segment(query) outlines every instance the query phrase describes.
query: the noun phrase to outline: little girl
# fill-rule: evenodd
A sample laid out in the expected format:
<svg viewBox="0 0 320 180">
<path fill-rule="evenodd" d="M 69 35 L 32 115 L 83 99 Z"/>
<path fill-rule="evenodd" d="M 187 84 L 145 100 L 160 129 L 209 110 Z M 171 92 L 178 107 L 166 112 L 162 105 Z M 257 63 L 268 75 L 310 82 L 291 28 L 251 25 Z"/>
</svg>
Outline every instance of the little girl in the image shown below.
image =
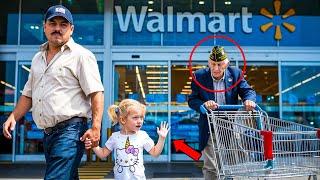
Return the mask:
<svg viewBox="0 0 320 180">
<path fill-rule="evenodd" d="M 93 150 L 99 158 L 103 158 L 107 157 L 113 150 L 115 151 L 114 155 L 115 159 L 114 173 L 115 179 L 146 179 L 144 172 L 145 169 L 143 163 L 143 148 L 151 155 L 155 157 L 159 156 L 162 152 L 167 134 L 169 130 L 168 124 L 165 122 L 161 122 L 160 129 L 157 126 L 157 132 L 159 136 L 158 142 L 155 146 L 153 141 L 145 131 L 140 130 L 143 124 L 144 118 L 146 111 L 146 107 L 142 104 L 135 100 L 131 99 L 125 99 L 120 102 L 119 106 L 115 105 L 111 105 L 108 109 L 108 114 L 114 125 L 119 122 L 121 126 L 121 130 L 112 134 L 105 144 L 105 147 L 94 147 Z M 85 144 L 86 149 L 90 149 L 92 144 L 90 139 L 86 139 Z"/>
</svg>

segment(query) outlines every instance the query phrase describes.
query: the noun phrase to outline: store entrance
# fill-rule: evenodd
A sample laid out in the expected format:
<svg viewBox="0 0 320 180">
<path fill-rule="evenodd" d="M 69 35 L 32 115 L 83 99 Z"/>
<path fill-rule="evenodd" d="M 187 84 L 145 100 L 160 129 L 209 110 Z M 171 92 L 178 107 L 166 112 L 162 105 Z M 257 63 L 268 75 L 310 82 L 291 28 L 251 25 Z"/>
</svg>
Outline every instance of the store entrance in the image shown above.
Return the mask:
<svg viewBox="0 0 320 180">
<path fill-rule="evenodd" d="M 171 128 L 171 145 L 174 140 L 180 139 L 184 139 L 187 144 L 196 150 L 199 149 L 199 132 L 198 125 L 199 113 L 196 112 L 188 107 L 187 99 L 189 94 L 191 93 L 191 79 L 188 66 L 184 63 L 172 63 L 171 70 L 171 88 L 170 86 L 171 94 L 170 110 Z M 246 69 L 245 78 L 247 81 L 257 93 L 257 102 L 271 117 L 279 117 L 279 101 L 278 88 L 279 84 L 278 73 L 278 67 L 276 63 L 248 62 Z M 176 161 L 189 161 L 193 159 L 180 152 L 176 152 L 173 146 L 171 146 L 171 160 Z M 192 65 L 193 71 L 207 66 L 207 62 L 205 61 L 195 63 Z M 238 64 L 232 60 L 230 66 L 234 67 Z M 239 68 L 243 69 L 242 63 L 240 63 Z"/>
<path fill-rule="evenodd" d="M 15 133 L 15 152 L 14 152 L 16 161 L 20 159 L 26 160 L 25 159 L 38 161 L 39 160 L 44 160 L 43 137 L 43 131 L 37 128 L 36 124 L 33 120 L 31 111 L 30 111 L 17 123 Z M 18 65 L 17 92 L 17 101 L 22 94 L 23 88 L 27 81 L 30 72 L 31 62 L 29 61 L 19 61 Z"/>
<path fill-rule="evenodd" d="M 3 128 L 2 124 L 5 122 L 12 111 L 14 106 L 15 92 L 16 87 L 15 86 L 15 61 L 2 61 L 4 60 L 0 61 L 0 161 L 11 161 L 13 157 L 12 154 L 13 150 L 13 146 L 12 142 L 14 141 L 5 138 L 2 132 L 3 132 Z"/>
<path fill-rule="evenodd" d="M 176 61 L 168 64 L 154 62 L 151 64 L 146 63 L 118 62 L 114 65 L 113 84 L 113 99 L 115 104 L 119 103 L 122 99 L 129 98 L 135 99 L 147 105 L 147 112 L 143 128 L 153 139 L 156 143 L 157 139 L 156 128 L 161 121 L 168 121 L 171 127 L 166 144 L 161 156 L 157 159 L 145 155 L 147 161 L 193 161 L 190 157 L 180 152 L 176 152 L 173 145 L 173 141 L 179 139 L 184 139 L 189 146 L 197 150 L 199 149 L 199 135 L 198 122 L 199 114 L 193 110 L 189 108 L 187 101 L 188 96 L 191 92 L 191 79 L 188 67 L 185 62 Z M 276 63 L 269 63 L 249 62 L 247 65 L 246 79 L 251 86 L 257 91 L 257 103 L 273 117 L 279 117 L 279 96 L 277 96 L 278 90 L 278 67 Z M 206 61 L 193 62 L 193 71 L 208 66 Z M 239 68 L 242 68 L 242 64 L 234 61 L 229 65 L 234 67 L 239 64 Z M 117 127 L 112 130 L 118 130 Z"/>
<path fill-rule="evenodd" d="M 276 62 L 263 63 L 257 62 L 248 62 L 247 64 L 245 78 L 251 87 L 256 91 L 257 95 L 256 100 L 260 107 L 267 112 L 269 116 L 280 118 L 279 109 L 279 85 L 278 66 Z M 242 64 L 238 68 L 243 68 Z"/>
<path fill-rule="evenodd" d="M 171 109 L 170 113 L 171 125 L 171 145 L 176 140 L 183 139 L 187 145 L 197 150 L 199 147 L 199 133 L 198 124 L 199 114 L 188 106 L 188 96 L 191 92 L 191 85 L 192 79 L 190 75 L 189 69 L 186 63 L 180 63 L 178 62 L 173 64 L 171 67 L 171 103 L 170 101 Z M 191 161 L 192 159 L 186 155 L 181 152 L 176 152 L 173 145 L 171 148 L 171 161 Z M 193 65 L 193 71 L 202 68 L 206 67 L 206 62 L 198 62 Z"/>
<path fill-rule="evenodd" d="M 146 131 L 150 137 L 154 140 L 155 144 L 158 140 L 157 127 L 159 127 L 161 121 L 168 121 L 168 114 L 169 110 L 168 101 L 168 78 L 168 65 L 164 63 L 154 63 L 150 64 L 144 63 L 128 63 L 119 63 L 121 62 L 115 64 L 114 68 L 113 83 L 113 103 L 118 104 L 124 99 L 128 98 L 137 100 L 142 103 L 146 105 L 147 109 L 142 130 Z M 170 133 L 167 138 L 166 143 L 164 149 L 161 154 L 158 158 L 153 158 L 145 151 L 144 161 L 168 161 L 169 153 L 170 155 L 169 148 L 168 140 L 170 137 Z M 119 125 L 115 125 L 117 126 L 112 127 L 113 132 L 115 131 L 119 131 Z"/>
</svg>

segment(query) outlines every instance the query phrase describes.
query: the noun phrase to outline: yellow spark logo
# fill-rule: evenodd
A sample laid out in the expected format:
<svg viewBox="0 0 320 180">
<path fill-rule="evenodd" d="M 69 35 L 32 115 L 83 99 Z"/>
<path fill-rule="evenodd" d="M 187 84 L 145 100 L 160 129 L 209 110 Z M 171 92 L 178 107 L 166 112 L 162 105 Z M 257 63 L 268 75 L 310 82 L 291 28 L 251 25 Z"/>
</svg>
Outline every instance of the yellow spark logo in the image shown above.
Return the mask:
<svg viewBox="0 0 320 180">
<path fill-rule="evenodd" d="M 280 13 L 281 5 L 281 1 L 279 0 L 275 0 L 273 3 L 274 8 L 276 15 L 279 15 Z M 274 38 L 279 41 L 280 40 L 282 39 L 282 35 L 281 30 L 279 25 L 276 25 L 275 28 L 275 33 Z M 269 12 L 266 8 L 261 8 L 260 11 L 261 14 L 268 18 L 273 19 L 274 15 Z M 295 15 L 295 10 L 292 8 L 290 8 L 285 14 L 281 16 L 283 20 L 284 19 L 288 18 L 291 16 Z M 295 26 L 292 24 L 285 22 L 283 22 L 282 25 L 284 27 L 290 32 L 294 32 L 295 30 Z M 265 32 L 273 26 L 273 22 L 269 22 L 260 26 L 260 28 L 262 32 Z"/>
</svg>

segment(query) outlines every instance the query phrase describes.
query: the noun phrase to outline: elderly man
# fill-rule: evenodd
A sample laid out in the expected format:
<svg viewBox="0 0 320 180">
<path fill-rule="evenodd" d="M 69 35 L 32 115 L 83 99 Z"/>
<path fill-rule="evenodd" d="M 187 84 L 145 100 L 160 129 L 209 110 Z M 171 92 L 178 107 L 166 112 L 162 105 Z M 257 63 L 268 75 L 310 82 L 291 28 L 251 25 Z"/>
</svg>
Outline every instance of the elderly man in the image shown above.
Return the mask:
<svg viewBox="0 0 320 180">
<path fill-rule="evenodd" d="M 10 131 L 14 130 L 17 121 L 22 117 L 32 108 L 32 115 L 37 126 L 44 131 L 44 136 L 43 140 L 46 163 L 46 168 L 45 179 L 79 179 L 77 170 L 84 152 L 84 143 L 80 139 L 90 138 L 96 146 L 100 139 L 101 122 L 103 111 L 103 86 L 101 81 L 97 63 L 93 53 L 73 41 L 71 37 L 74 29 L 73 20 L 71 13 L 67 8 L 61 5 L 57 5 L 49 8 L 46 13 L 44 21 L 44 31 L 48 41 L 40 46 L 40 51 L 33 57 L 30 74 L 21 96 L 14 110 L 4 124 L 3 132 L 5 137 L 12 139 Z M 92 117 L 92 128 L 87 130 L 87 119 Z"/>
<path fill-rule="evenodd" d="M 193 81 L 191 85 L 192 91 L 188 100 L 189 107 L 195 110 L 201 114 L 198 122 L 199 126 L 199 135 L 200 149 L 204 157 L 203 175 L 206 180 L 216 179 L 217 174 L 213 164 L 214 162 L 212 141 L 209 137 L 209 129 L 206 115 L 200 113 L 200 111 L 200 106 L 204 104 L 206 108 L 214 110 L 220 105 L 227 104 L 238 104 L 238 95 L 240 96 L 245 106 L 246 110 L 252 110 L 255 106 L 256 93 L 248 84 L 245 79 L 241 79 L 240 83 L 232 89 L 226 92 L 209 92 L 196 85 Z M 223 47 L 219 46 L 214 46 L 208 60 L 208 67 L 203 69 L 197 70 L 194 75 L 197 81 L 207 88 L 214 90 L 224 90 L 236 83 L 241 76 L 241 70 L 233 67 L 229 67 L 229 61 Z"/>
</svg>

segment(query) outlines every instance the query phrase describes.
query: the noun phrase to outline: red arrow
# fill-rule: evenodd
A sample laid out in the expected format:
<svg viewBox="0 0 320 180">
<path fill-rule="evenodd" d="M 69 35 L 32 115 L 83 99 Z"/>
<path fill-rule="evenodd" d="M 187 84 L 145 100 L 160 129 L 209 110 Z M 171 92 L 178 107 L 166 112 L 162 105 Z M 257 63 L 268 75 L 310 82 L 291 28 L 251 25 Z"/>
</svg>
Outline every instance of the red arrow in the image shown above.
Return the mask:
<svg viewBox="0 0 320 180">
<path fill-rule="evenodd" d="M 194 160 L 198 161 L 200 159 L 201 155 L 202 154 L 192 148 L 184 142 L 186 141 L 184 140 L 173 140 L 173 143 L 176 150 L 176 152 L 181 151 L 190 157 Z"/>
</svg>

